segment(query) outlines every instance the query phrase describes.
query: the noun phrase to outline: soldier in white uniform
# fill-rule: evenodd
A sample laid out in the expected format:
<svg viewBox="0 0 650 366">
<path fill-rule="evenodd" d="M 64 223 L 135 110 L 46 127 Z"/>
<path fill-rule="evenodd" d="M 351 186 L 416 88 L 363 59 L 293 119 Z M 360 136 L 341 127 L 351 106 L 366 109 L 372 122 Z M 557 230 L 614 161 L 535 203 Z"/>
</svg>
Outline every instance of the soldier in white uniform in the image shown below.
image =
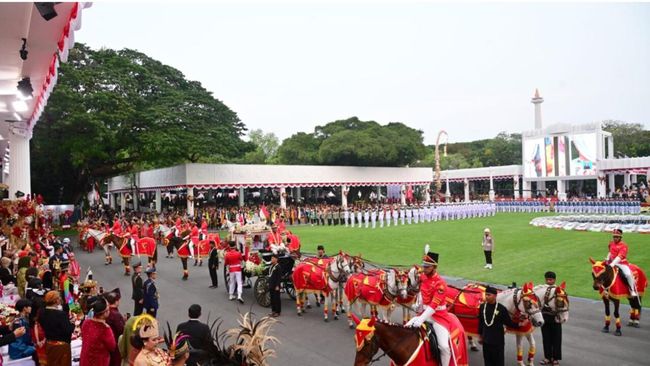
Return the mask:
<svg viewBox="0 0 650 366">
<path fill-rule="evenodd" d="M 369 213 L 370 209 L 368 208 L 366 208 L 364 212 L 364 220 L 365 228 L 367 228 L 369 227 L 370 211 Z"/>
<path fill-rule="evenodd" d="M 356 213 L 355 212 L 355 208 L 352 208 L 350 211 L 350 227 L 354 227 L 355 225 L 355 217 Z"/>
<path fill-rule="evenodd" d="M 349 223 L 348 222 L 349 216 L 349 212 L 348 208 L 345 208 L 344 211 L 344 217 L 345 227 L 348 227 Z"/>
<path fill-rule="evenodd" d="M 401 225 L 405 225 L 406 211 L 405 207 L 401 205 L 399 213 L 401 224 Z"/>
<path fill-rule="evenodd" d="M 397 207 L 393 206 L 393 212 L 392 214 L 393 218 L 393 222 L 394 226 L 396 226 L 398 225 L 399 211 L 399 207 Z"/>
<path fill-rule="evenodd" d="M 371 208 L 370 217 L 372 225 L 373 230 L 376 226 L 377 212 L 377 208 L 375 207 L 373 207 Z"/>
<path fill-rule="evenodd" d="M 406 211 L 406 220 L 409 225 L 412 223 L 412 208 L 411 206 L 407 206 Z"/>
<path fill-rule="evenodd" d="M 363 214 L 362 209 L 358 209 L 357 212 L 357 217 L 358 227 L 361 228 L 362 226 L 362 216 Z"/>
<path fill-rule="evenodd" d="M 384 223 L 385 211 L 383 206 L 380 206 L 378 209 L 378 217 L 380 228 L 382 228 L 384 227 Z"/>
</svg>

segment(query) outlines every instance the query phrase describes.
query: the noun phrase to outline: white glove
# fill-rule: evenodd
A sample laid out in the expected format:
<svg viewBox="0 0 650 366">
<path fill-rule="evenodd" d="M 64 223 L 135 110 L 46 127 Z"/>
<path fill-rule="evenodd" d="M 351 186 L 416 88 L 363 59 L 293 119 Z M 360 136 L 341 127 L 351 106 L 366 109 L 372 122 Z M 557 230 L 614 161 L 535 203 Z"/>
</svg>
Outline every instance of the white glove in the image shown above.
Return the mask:
<svg viewBox="0 0 650 366">
<path fill-rule="evenodd" d="M 621 259 L 618 255 L 617 257 L 613 259 L 610 263 L 610 266 L 613 267 L 617 265 L 621 260 Z"/>
<path fill-rule="evenodd" d="M 435 313 L 435 310 L 429 306 L 425 306 L 422 314 L 411 319 L 405 326 L 407 326 L 419 327 Z"/>
</svg>

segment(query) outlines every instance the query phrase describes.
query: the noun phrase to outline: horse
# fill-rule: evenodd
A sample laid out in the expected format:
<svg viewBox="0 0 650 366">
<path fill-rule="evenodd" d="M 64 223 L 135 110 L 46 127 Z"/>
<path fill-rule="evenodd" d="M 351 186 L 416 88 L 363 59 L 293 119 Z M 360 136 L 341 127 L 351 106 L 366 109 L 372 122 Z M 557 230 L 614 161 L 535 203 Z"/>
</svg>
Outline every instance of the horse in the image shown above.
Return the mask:
<svg viewBox="0 0 650 366">
<path fill-rule="evenodd" d="M 353 306 L 356 305 L 357 313 L 364 315 L 366 306 L 370 305 L 371 315 L 387 321 L 389 321 L 393 312 L 397 298 L 406 298 L 407 294 L 407 284 L 408 280 L 405 273 L 393 268 L 386 270 L 378 269 L 362 273 L 354 273 L 346 280 L 344 291 L 350 307 L 348 314 L 348 323 L 350 328 L 354 327 L 351 315 Z M 381 318 L 378 309 L 382 310 Z"/>
<path fill-rule="evenodd" d="M 567 322 L 569 317 L 569 299 L 566 290 L 566 285 L 564 281 L 560 286 L 550 285 L 538 285 L 533 288 L 534 293 L 541 301 L 542 314 L 553 316 L 555 322 L 562 324 Z"/>
<path fill-rule="evenodd" d="M 294 269 L 292 276 L 294 287 L 296 291 L 297 314 L 301 316 L 305 309 L 304 305 L 307 294 L 312 293 L 318 296 L 324 295 L 324 321 L 329 322 L 329 314 L 328 310 L 331 305 L 335 321 L 338 320 L 337 303 L 338 287 L 345 282 L 346 278 L 352 271 L 351 259 L 349 255 L 341 252 L 333 258 L 321 259 L 322 264 L 318 264 L 312 259 L 308 259 L 299 263 Z"/>
<path fill-rule="evenodd" d="M 112 263 L 112 258 L 110 255 L 109 249 L 106 248 L 107 245 L 111 245 L 118 248 L 118 252 L 122 258 L 122 262 L 125 268 L 125 276 L 130 276 L 130 257 L 133 253 L 133 249 L 131 248 L 130 241 L 128 237 L 122 237 L 117 235 L 113 233 L 108 233 L 110 234 L 106 234 L 100 243 L 104 248 L 105 252 L 107 255 L 107 264 Z"/>
<path fill-rule="evenodd" d="M 189 274 L 187 262 L 188 256 L 193 256 L 193 251 L 191 246 L 192 242 L 189 236 L 191 232 L 188 228 L 187 230 L 182 231 L 179 236 L 173 236 L 170 240 L 168 246 L 171 246 L 176 249 L 178 256 L 182 263 L 183 273 L 182 280 L 188 280 Z"/>
<path fill-rule="evenodd" d="M 148 237 L 144 237 L 136 240 L 136 251 L 138 256 L 142 254 L 147 255 L 148 261 L 148 267 L 155 268 L 157 261 L 157 245 L 155 239 Z"/>
<path fill-rule="evenodd" d="M 88 242 L 92 239 L 101 246 L 104 251 L 105 255 L 105 265 L 112 264 L 112 256 L 109 250 L 115 246 L 111 243 L 104 243 L 103 240 L 108 234 L 107 232 L 90 228 L 89 228 L 84 231 L 83 236 L 84 234 L 83 240 Z"/>
<path fill-rule="evenodd" d="M 523 338 L 525 337 L 529 345 L 527 359 L 528 365 L 533 365 L 536 348 L 534 339 L 532 334 L 535 328 L 542 326 L 544 322 L 539 299 L 534 292 L 532 283 L 526 283 L 522 289 L 516 288 L 505 290 L 498 293 L 497 302 L 503 305 L 508 311 L 511 317 L 517 322 L 523 317 L 529 317 L 532 321 L 525 326 L 515 329 L 507 327 L 507 332 L 515 334 L 517 349 L 517 361 L 519 365 L 524 365 L 523 356 Z M 478 327 L 479 307 L 485 298 L 485 286 L 477 284 L 469 284 L 461 289 L 448 285 L 446 295 L 448 311 L 457 315 L 469 337 L 471 350 L 478 350 L 475 340 L 472 336 L 478 336 Z"/>
<path fill-rule="evenodd" d="M 621 336 L 621 321 L 619 312 L 620 300 L 627 297 L 631 307 L 630 314 L 629 326 L 640 327 L 641 304 L 641 300 L 648 284 L 646 276 L 642 269 L 632 264 L 629 265 L 636 282 L 638 297 L 631 297 L 629 287 L 624 276 L 619 273 L 619 268 L 610 266 L 601 261 L 596 261 L 590 257 L 589 259 L 592 266 L 593 289 L 599 291 L 605 307 L 605 324 L 601 331 L 605 333 L 609 333 L 610 321 L 610 300 L 614 305 L 615 327 L 616 325 L 615 336 Z"/>
<path fill-rule="evenodd" d="M 406 295 L 404 298 L 400 297 L 396 298 L 396 303 L 402 307 L 402 324 L 406 324 L 410 320 L 413 309 L 418 300 L 420 291 L 420 267 L 414 264 L 406 273 L 407 280 Z"/>
<path fill-rule="evenodd" d="M 157 223 L 154 227 L 154 237 L 158 240 L 166 247 L 167 251 L 166 259 L 173 257 L 173 248 L 175 247 L 168 245 L 174 235 L 174 230 L 166 225 Z"/>
<path fill-rule="evenodd" d="M 353 313 L 352 318 L 357 325 L 355 331 L 356 354 L 354 364 L 356 366 L 364 366 L 372 364 L 384 356 L 388 356 L 394 365 L 417 365 L 438 366 L 440 357 L 437 347 L 432 350 L 431 344 L 424 328 L 407 327 L 377 320 L 373 318 L 359 320 Z M 462 326 L 454 315 L 450 314 L 453 323 L 450 327 L 450 345 L 452 352 L 450 366 L 468 365 L 468 360 L 465 339 L 465 334 Z M 384 353 L 378 357 L 373 358 L 381 348 Z"/>
</svg>

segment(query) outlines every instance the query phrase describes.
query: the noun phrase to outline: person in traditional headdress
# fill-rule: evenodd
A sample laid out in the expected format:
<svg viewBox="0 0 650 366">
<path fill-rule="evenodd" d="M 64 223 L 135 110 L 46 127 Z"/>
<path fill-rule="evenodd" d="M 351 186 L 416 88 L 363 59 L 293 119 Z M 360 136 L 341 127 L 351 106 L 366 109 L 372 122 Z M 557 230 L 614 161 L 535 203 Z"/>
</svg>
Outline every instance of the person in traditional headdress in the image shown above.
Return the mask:
<svg viewBox="0 0 650 366">
<path fill-rule="evenodd" d="M 165 341 L 159 334 L 158 322 L 151 315 L 145 314 L 139 317 L 134 324 L 135 333 L 132 337 L 132 346 L 140 350 L 134 361 L 134 366 L 169 366 L 171 360 L 166 352 L 157 346 Z"/>
</svg>

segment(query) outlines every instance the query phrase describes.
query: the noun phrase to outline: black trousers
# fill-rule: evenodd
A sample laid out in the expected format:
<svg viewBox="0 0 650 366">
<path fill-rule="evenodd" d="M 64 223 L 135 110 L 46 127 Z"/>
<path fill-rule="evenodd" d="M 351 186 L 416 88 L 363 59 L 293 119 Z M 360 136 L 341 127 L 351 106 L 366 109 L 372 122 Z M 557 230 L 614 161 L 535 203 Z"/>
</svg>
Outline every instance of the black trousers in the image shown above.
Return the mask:
<svg viewBox="0 0 650 366">
<path fill-rule="evenodd" d="M 492 264 L 492 251 L 484 251 L 485 256 L 486 264 Z"/>
<path fill-rule="evenodd" d="M 274 290 L 276 289 L 272 289 L 270 290 L 271 304 L 271 308 L 273 313 L 281 314 L 281 308 L 280 291 Z"/>
<path fill-rule="evenodd" d="M 209 272 L 209 273 L 211 280 L 212 286 L 218 287 L 218 276 L 217 272 L 218 268 L 212 268 L 212 266 L 208 266 Z"/>
<path fill-rule="evenodd" d="M 143 305 L 142 303 L 138 303 L 138 301 L 134 301 L 134 309 L 133 316 L 137 316 L 142 314 L 143 312 Z"/>
<path fill-rule="evenodd" d="M 504 345 L 485 344 L 484 342 L 483 347 L 483 357 L 485 366 L 505 366 L 504 357 Z"/>
<path fill-rule="evenodd" d="M 545 316 L 545 321 L 542 327 L 543 346 L 544 352 L 544 357 L 548 360 L 554 361 L 558 361 L 562 359 L 561 347 L 562 341 L 562 325 L 555 322 L 554 318 L 550 318 L 550 319 Z"/>
</svg>

